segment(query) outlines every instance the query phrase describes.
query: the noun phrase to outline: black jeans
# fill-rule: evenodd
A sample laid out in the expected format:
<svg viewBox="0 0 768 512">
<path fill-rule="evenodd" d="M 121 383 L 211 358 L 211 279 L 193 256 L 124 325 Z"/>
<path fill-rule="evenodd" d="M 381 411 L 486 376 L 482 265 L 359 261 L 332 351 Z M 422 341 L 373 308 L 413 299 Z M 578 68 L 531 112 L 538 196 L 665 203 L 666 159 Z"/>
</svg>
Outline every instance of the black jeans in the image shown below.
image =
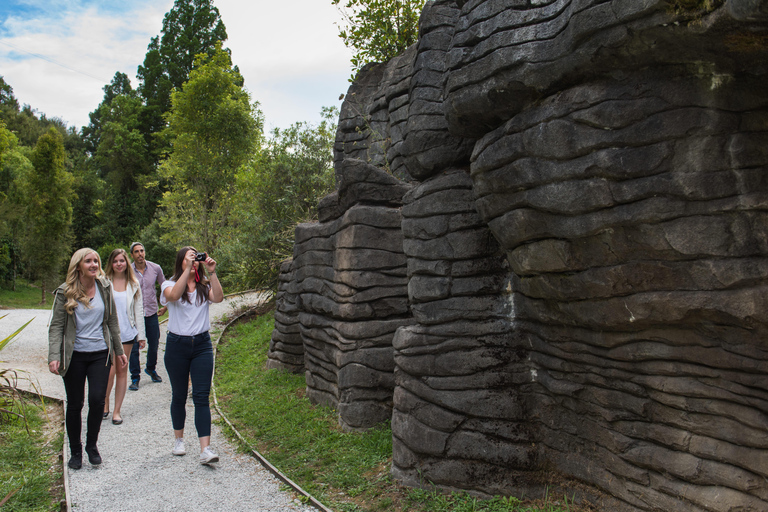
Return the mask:
<svg viewBox="0 0 768 512">
<path fill-rule="evenodd" d="M 211 416 L 209 402 L 209 396 L 213 371 L 213 353 L 211 340 L 208 331 L 194 336 L 180 336 L 168 331 L 164 359 L 166 369 L 172 388 L 172 397 L 170 409 L 173 429 L 178 431 L 184 429 L 186 417 L 186 404 L 188 385 L 188 380 L 191 378 L 195 411 L 195 426 L 199 437 L 205 437 L 210 436 L 211 426 Z"/>
<path fill-rule="evenodd" d="M 145 332 L 147 340 L 147 355 L 146 370 L 153 373 L 156 369 L 160 333 L 159 324 L 157 313 L 152 315 L 144 318 L 145 326 Z M 132 350 L 129 360 L 129 368 L 131 376 L 131 380 L 139 381 L 141 377 L 140 372 L 141 367 L 140 362 L 139 348 L 137 344 L 134 351 Z"/>
<path fill-rule="evenodd" d="M 82 453 L 81 433 L 82 429 L 82 411 L 85 400 L 85 383 L 88 382 L 88 405 L 86 446 L 96 446 L 100 429 L 110 368 L 108 357 L 108 350 L 93 352 L 74 352 L 68 368 L 63 378 L 67 399 L 66 417 L 65 422 L 72 453 Z"/>
</svg>

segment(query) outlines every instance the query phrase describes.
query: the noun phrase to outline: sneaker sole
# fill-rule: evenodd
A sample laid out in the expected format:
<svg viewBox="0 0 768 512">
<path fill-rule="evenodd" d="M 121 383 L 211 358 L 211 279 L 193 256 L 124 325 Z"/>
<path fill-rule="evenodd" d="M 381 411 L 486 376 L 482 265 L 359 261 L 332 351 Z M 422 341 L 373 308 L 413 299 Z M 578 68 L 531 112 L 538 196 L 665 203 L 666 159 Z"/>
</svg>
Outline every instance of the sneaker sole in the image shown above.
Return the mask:
<svg viewBox="0 0 768 512">
<path fill-rule="evenodd" d="M 176 456 L 182 456 L 186 454 L 186 452 L 184 451 L 182 452 L 172 451 L 172 454 Z"/>
<path fill-rule="evenodd" d="M 201 464 L 207 464 L 217 462 L 219 461 L 219 457 L 218 456 L 214 456 L 209 459 L 205 460 L 202 460 L 201 458 Z"/>
</svg>

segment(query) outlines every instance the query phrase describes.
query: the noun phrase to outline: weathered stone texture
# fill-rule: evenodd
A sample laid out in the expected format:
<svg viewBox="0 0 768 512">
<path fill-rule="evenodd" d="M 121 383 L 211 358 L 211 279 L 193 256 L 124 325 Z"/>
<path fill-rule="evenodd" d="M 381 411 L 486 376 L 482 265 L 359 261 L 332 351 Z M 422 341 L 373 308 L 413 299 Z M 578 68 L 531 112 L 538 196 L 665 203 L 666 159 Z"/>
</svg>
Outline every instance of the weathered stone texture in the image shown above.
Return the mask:
<svg viewBox="0 0 768 512">
<path fill-rule="evenodd" d="M 647 0 L 441 0 L 428 2 L 422 14 L 419 42 L 388 63 L 369 67 L 352 87 L 342 108 L 335 150 L 338 190 L 320 202 L 320 223 L 297 228 L 296 249 L 277 308 L 274 360 L 298 343 L 283 341 L 288 332 L 302 339 L 309 397 L 338 407 L 342 423 L 355 429 L 392 417 L 394 476 L 405 484 L 538 497 L 576 480 L 575 497 L 605 511 L 768 511 L 768 103 L 768 0 L 687 1 Z"/>
<path fill-rule="evenodd" d="M 338 190 L 323 201 L 319 223 L 300 224 L 296 229 L 294 257 L 285 273 L 291 280 L 286 289 L 295 299 L 291 302 L 287 293 L 278 299 L 275 338 L 284 339 L 287 330 L 301 340 L 308 396 L 313 402 L 336 407 L 341 425 L 349 429 L 368 428 L 391 417 L 394 370 L 392 339 L 397 328 L 412 323 L 407 301 L 406 257 L 403 253 L 400 207 L 403 195 L 411 186 L 360 160 L 346 159 L 339 164 Z M 292 320 L 290 327 L 286 327 L 286 316 Z M 282 363 L 286 358 L 273 356 Z"/>
<path fill-rule="evenodd" d="M 281 264 L 278 280 L 278 290 L 276 295 L 275 324 L 268 352 L 267 367 L 283 369 L 295 373 L 300 373 L 304 371 L 304 349 L 303 340 L 300 333 L 298 315 L 300 311 L 300 307 L 297 302 L 296 286 L 292 269 L 292 260 L 286 260 Z"/>
<path fill-rule="evenodd" d="M 398 479 L 416 485 L 423 476 L 438 485 L 463 488 L 462 474 L 446 468 L 471 460 L 486 468 L 488 474 L 514 468 L 515 478 L 521 478 L 526 470 L 534 467 L 537 458 L 522 396 L 528 380 L 526 368 L 527 350 L 523 338 L 513 334 L 510 316 L 512 306 L 504 254 L 475 209 L 471 179 L 467 170 L 455 169 L 432 176 L 405 195 L 403 210 L 404 251 L 408 259 L 408 295 L 416 325 L 399 328 L 394 340 L 396 387 L 392 420 L 394 449 L 393 472 Z M 441 268 L 437 272 L 430 262 L 438 262 Z M 462 226 L 459 231 L 450 226 Z"/>
</svg>

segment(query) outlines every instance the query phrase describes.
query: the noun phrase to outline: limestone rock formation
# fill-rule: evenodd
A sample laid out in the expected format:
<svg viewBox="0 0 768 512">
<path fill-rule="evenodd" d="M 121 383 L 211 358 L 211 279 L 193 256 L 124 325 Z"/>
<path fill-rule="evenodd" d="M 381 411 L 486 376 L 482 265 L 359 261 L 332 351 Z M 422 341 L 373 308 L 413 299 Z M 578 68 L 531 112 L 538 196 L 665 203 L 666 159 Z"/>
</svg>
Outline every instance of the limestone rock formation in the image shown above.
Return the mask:
<svg viewBox="0 0 768 512">
<path fill-rule="evenodd" d="M 393 475 L 410 486 L 429 481 L 443 488 L 535 496 L 563 484 L 605 511 L 768 511 L 768 71 L 768 0 L 438 0 L 428 2 L 421 17 L 419 42 L 393 61 L 368 68 L 351 88 L 341 111 L 335 151 L 338 190 L 320 204 L 320 222 L 298 228 L 293 262 L 286 265 L 270 358 L 275 366 L 296 370 L 303 347 L 309 397 L 337 407 L 342 425 L 359 429 L 391 417 L 394 440 Z"/>
</svg>

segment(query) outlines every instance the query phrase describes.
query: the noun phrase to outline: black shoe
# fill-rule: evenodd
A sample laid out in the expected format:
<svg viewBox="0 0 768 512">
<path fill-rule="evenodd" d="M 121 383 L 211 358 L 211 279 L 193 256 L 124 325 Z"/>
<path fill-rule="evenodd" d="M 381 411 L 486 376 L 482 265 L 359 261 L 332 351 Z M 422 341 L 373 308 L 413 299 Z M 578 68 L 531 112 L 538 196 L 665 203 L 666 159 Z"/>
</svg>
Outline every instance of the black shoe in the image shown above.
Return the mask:
<svg viewBox="0 0 768 512">
<path fill-rule="evenodd" d="M 82 465 L 82 453 L 78 453 L 76 454 L 72 454 L 70 459 L 68 462 L 68 467 L 75 470 L 81 469 Z"/>
<path fill-rule="evenodd" d="M 131 384 L 128 386 L 128 390 L 135 391 L 137 391 L 139 388 L 139 379 L 133 379 Z"/>
<path fill-rule="evenodd" d="M 162 378 L 159 376 L 155 370 L 151 371 L 145 369 L 145 373 L 151 377 L 152 382 L 158 383 L 162 382 Z"/>
<path fill-rule="evenodd" d="M 105 411 L 107 412 L 103 412 L 103 416 L 102 420 L 106 420 L 107 419 L 109 415 L 109 411 Z"/>
<path fill-rule="evenodd" d="M 98 465 L 102 463 L 102 460 L 96 446 L 91 446 L 93 447 L 86 446 L 85 450 L 88 455 L 89 461 L 92 465 Z"/>
</svg>

